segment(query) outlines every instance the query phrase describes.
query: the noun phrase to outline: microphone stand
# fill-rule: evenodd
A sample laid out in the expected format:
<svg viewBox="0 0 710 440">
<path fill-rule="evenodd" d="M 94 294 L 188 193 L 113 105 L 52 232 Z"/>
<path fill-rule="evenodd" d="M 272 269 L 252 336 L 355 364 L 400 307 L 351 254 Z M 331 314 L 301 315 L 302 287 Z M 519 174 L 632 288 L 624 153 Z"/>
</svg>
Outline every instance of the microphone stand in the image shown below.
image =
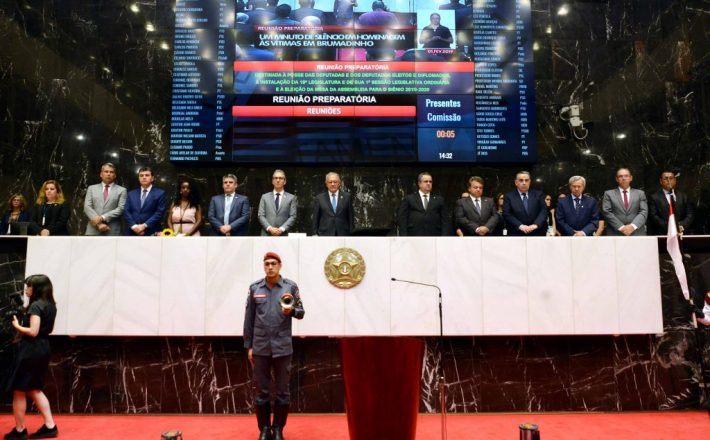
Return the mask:
<svg viewBox="0 0 710 440">
<path fill-rule="evenodd" d="M 442 291 L 437 285 L 418 282 L 407 280 L 399 279 L 392 277 L 390 281 L 399 282 L 428 287 L 435 288 L 438 293 L 439 328 L 439 354 L 440 358 L 439 369 L 439 380 L 438 384 L 439 394 L 439 400 L 441 419 L 441 436 L 442 440 L 446 440 L 447 436 L 446 425 L 446 407 L 445 384 L 445 379 L 443 365 L 444 354 L 443 349 L 443 320 Z"/>
</svg>

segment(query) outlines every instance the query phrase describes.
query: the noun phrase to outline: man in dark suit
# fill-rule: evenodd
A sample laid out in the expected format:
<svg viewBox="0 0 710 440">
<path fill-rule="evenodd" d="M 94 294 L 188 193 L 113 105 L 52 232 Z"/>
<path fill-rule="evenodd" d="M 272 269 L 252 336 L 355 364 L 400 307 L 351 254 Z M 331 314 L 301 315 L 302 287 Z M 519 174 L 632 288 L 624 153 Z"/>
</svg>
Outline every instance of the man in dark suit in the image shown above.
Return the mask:
<svg viewBox="0 0 710 440">
<path fill-rule="evenodd" d="M 341 183 L 340 176 L 334 172 L 330 172 L 326 175 L 325 182 L 328 190 L 318 195 L 314 201 L 313 208 L 313 213 L 312 230 L 314 235 L 325 236 L 347 236 L 351 235 L 354 228 L 354 218 L 351 197 L 349 193 L 340 189 Z"/>
<path fill-rule="evenodd" d="M 449 235 L 449 219 L 443 197 L 432 195 L 431 192 L 433 181 L 431 174 L 424 172 L 419 174 L 417 181 L 418 191 L 412 194 L 407 195 L 403 200 L 398 211 L 398 227 L 400 236 L 444 236 Z"/>
<path fill-rule="evenodd" d="M 482 197 L 484 182 L 482 178 L 477 176 L 472 176 L 468 182 L 468 196 L 460 199 L 456 202 L 454 214 L 456 228 L 460 230 L 464 236 L 487 236 L 491 234 L 500 220 L 493 199 L 486 197 Z"/>
<path fill-rule="evenodd" d="M 262 195 L 258 209 L 258 218 L 262 228 L 261 233 L 262 236 L 286 236 L 296 222 L 297 204 L 296 196 L 285 191 L 286 176 L 283 170 L 275 170 L 272 177 L 273 190 Z"/>
<path fill-rule="evenodd" d="M 316 17 L 322 22 L 324 18 L 324 12 L 321 10 L 313 8 L 314 0 L 297 0 L 300 7 L 292 11 L 290 15 L 292 19 L 300 22 L 304 18 L 309 16 Z"/>
<path fill-rule="evenodd" d="M 208 211 L 208 219 L 215 233 L 222 236 L 247 236 L 248 228 L 250 213 L 250 206 L 248 198 L 245 196 L 235 194 L 238 185 L 236 176 L 232 174 L 228 174 L 222 177 L 224 194 L 215 196 L 211 199 Z"/>
<path fill-rule="evenodd" d="M 690 233 L 690 229 L 694 219 L 694 210 L 686 194 L 676 191 L 675 188 L 677 182 L 675 172 L 666 170 L 661 172 L 660 183 L 662 188 L 658 191 L 650 195 L 648 202 L 649 212 L 649 225 L 651 230 L 649 232 L 653 235 L 666 235 L 668 230 L 669 206 L 671 200 L 673 200 L 674 213 L 679 233 L 686 234 Z"/>
<path fill-rule="evenodd" d="M 536 190 L 530 189 L 531 181 L 531 174 L 527 171 L 521 171 L 516 174 L 515 184 L 516 190 L 505 194 L 504 199 L 503 215 L 507 228 L 508 235 L 517 236 L 546 236 L 546 230 L 547 208 L 544 201 L 544 196 L 542 192 Z"/>
<path fill-rule="evenodd" d="M 593 236 L 597 229 L 599 220 L 599 215 L 597 203 L 594 198 L 584 195 L 584 190 L 586 186 L 586 181 L 584 177 L 580 176 L 574 176 L 569 179 L 570 196 L 559 199 L 555 212 L 556 224 L 557 230 L 564 236 Z"/>
<path fill-rule="evenodd" d="M 646 223 L 648 215 L 648 207 L 645 192 L 630 187 L 633 177 L 629 168 L 622 167 L 617 169 L 616 176 L 617 188 L 605 191 L 602 203 L 602 214 L 606 223 L 605 235 L 618 236 L 635 236 L 646 235 Z"/>
<path fill-rule="evenodd" d="M 153 186 L 154 178 L 153 170 L 149 167 L 142 167 L 138 173 L 138 179 L 141 187 L 128 192 L 124 215 L 125 222 L 128 228 L 127 235 L 132 236 L 151 236 L 162 230 L 162 222 L 166 209 L 166 195 L 164 190 Z"/>
</svg>

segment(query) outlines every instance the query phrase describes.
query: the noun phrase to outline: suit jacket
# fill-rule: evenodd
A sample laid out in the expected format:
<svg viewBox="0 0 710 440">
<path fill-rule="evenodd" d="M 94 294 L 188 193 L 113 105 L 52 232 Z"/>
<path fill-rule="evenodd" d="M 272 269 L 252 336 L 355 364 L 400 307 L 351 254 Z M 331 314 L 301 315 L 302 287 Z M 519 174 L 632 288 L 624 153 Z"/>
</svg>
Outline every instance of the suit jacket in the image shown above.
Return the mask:
<svg viewBox="0 0 710 440">
<path fill-rule="evenodd" d="M 666 235 L 668 227 L 669 208 L 669 204 L 663 189 L 662 189 L 652 194 L 651 194 L 648 200 L 649 216 L 649 233 L 653 235 Z M 678 225 L 683 226 L 685 234 L 689 232 L 694 219 L 694 210 L 692 204 L 688 202 L 688 197 L 683 193 L 676 191 L 674 193 L 675 200 L 674 209 L 675 218 Z"/>
<path fill-rule="evenodd" d="M 8 210 L 2 217 L 0 220 L 0 235 L 19 235 L 19 228 L 12 228 L 10 219 L 11 215 L 11 210 Z M 28 210 L 24 210 L 20 212 L 18 219 L 17 218 L 16 222 L 32 222 L 32 213 Z M 33 234 L 31 233 L 31 224 L 28 228 L 28 233 Z"/>
<path fill-rule="evenodd" d="M 131 228 L 131 226 L 145 224 L 147 225 L 144 236 L 151 236 L 158 232 L 162 231 L 162 222 L 166 209 L 166 194 L 164 190 L 153 186 L 147 195 L 142 207 L 140 201 L 142 188 L 135 189 L 128 192 L 124 215 L 126 223 L 127 235 L 135 236 L 136 234 Z"/>
<path fill-rule="evenodd" d="M 312 234 L 322 236 L 347 236 L 351 235 L 354 228 L 354 219 L 351 196 L 347 191 L 339 190 L 336 210 L 334 213 L 332 208 L 329 191 L 317 195 L 313 204 Z"/>
<path fill-rule="evenodd" d="M 577 230 L 584 232 L 586 236 L 592 236 L 597 229 L 599 220 L 599 214 L 596 199 L 582 194 L 579 211 L 575 209 L 573 196 L 569 195 L 559 201 L 555 210 L 556 227 L 562 236 L 573 236 Z"/>
<path fill-rule="evenodd" d="M 247 236 L 250 214 L 250 205 L 247 196 L 235 194 L 230 207 L 229 218 L 228 218 L 231 229 L 230 236 Z M 208 220 L 212 227 L 216 235 L 225 235 L 220 232 L 219 228 L 224 225 L 225 194 L 213 196 L 210 202 L 208 213 Z"/>
<path fill-rule="evenodd" d="M 67 226 L 70 215 L 69 205 L 66 202 L 61 204 L 47 204 L 35 206 L 33 210 L 33 217 L 31 225 L 29 229 L 30 234 L 35 235 L 39 234 L 42 229 L 47 229 L 51 236 L 63 236 L 70 235 Z"/>
<path fill-rule="evenodd" d="M 480 215 L 475 208 L 474 201 L 470 196 L 457 200 L 454 211 L 455 227 L 461 229 L 465 236 L 478 236 L 475 231 L 479 226 L 486 226 L 489 230 L 488 235 L 492 235 L 500 220 L 494 203 L 493 199 L 486 197 L 481 197 L 480 201 L 481 210 Z"/>
<path fill-rule="evenodd" d="M 548 212 L 544 200 L 544 196 L 542 192 L 532 189 L 528 190 L 528 210 L 526 211 L 523 204 L 518 189 L 504 194 L 504 201 L 503 214 L 507 230 L 508 236 L 545 236 L 547 231 L 547 218 Z M 534 224 L 538 226 L 536 230 L 529 234 L 525 234 L 518 228 L 522 225 L 532 225 Z"/>
<path fill-rule="evenodd" d="M 605 191 L 602 204 L 602 213 L 603 217 L 606 222 L 605 235 L 611 235 L 613 236 L 624 235 L 617 230 L 622 226 L 633 223 L 637 228 L 633 235 L 635 236 L 646 235 L 646 223 L 648 215 L 648 209 L 646 196 L 644 192 L 638 189 L 630 188 L 630 193 L 629 210 L 625 209 L 622 197 L 618 188 Z"/>
<path fill-rule="evenodd" d="M 103 195 L 104 183 L 98 183 L 87 188 L 84 204 L 84 212 L 89 220 L 98 215 L 100 215 L 104 218 L 104 222 L 109 226 L 110 230 L 106 233 L 102 233 L 93 225 L 89 221 L 84 235 L 121 235 L 121 219 L 125 206 L 127 195 L 126 189 L 123 187 L 114 183 L 110 191 L 105 203 L 103 199 Z"/>
<path fill-rule="evenodd" d="M 407 195 L 403 200 L 398 210 L 397 221 L 400 236 L 445 236 L 450 234 L 449 219 L 444 200 L 443 198 L 430 193 L 427 208 L 424 208 L 419 192 L 417 192 Z"/>
<path fill-rule="evenodd" d="M 260 223 L 262 236 L 271 236 L 267 231 L 267 227 L 275 227 L 282 228 L 283 235 L 287 235 L 295 223 L 297 211 L 297 199 L 294 195 L 284 191 L 279 204 L 279 210 L 276 212 L 274 192 L 272 191 L 262 195 L 258 208 L 258 219 Z"/>
</svg>

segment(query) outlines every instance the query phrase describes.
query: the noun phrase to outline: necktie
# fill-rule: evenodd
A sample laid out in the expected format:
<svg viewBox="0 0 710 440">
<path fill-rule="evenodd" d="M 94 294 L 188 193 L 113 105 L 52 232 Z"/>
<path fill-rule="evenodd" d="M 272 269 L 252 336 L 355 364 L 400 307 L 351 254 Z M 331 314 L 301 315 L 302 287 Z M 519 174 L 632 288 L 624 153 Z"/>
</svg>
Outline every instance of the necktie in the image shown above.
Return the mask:
<svg viewBox="0 0 710 440">
<path fill-rule="evenodd" d="M 140 200 L 140 207 L 142 208 L 144 204 L 148 192 L 147 189 L 143 189 L 142 192 Z"/>
<path fill-rule="evenodd" d="M 226 225 L 230 223 L 229 220 L 229 214 L 231 209 L 232 199 L 233 195 L 226 195 L 225 198 L 225 209 L 224 213 L 223 224 Z"/>
<path fill-rule="evenodd" d="M 627 209 L 628 211 L 629 206 L 629 202 L 627 192 L 627 190 L 623 190 L 623 198 L 625 209 Z"/>
<path fill-rule="evenodd" d="M 672 207 L 673 212 L 675 213 L 676 209 L 675 200 L 674 196 L 672 192 L 670 192 L 668 193 L 669 197 L 669 203 Z"/>
<path fill-rule="evenodd" d="M 337 201 L 336 198 L 335 193 L 332 193 L 331 196 L 331 203 L 333 210 L 333 212 L 336 212 L 337 205 Z"/>
<path fill-rule="evenodd" d="M 575 203 L 575 211 L 577 211 L 579 210 L 581 201 L 580 198 L 576 198 L 574 199 Z"/>
<path fill-rule="evenodd" d="M 104 203 L 107 201 L 109 193 L 109 185 L 105 185 L 104 188 L 103 195 L 103 199 Z"/>
<path fill-rule="evenodd" d="M 428 194 L 424 194 L 423 197 L 423 206 L 426 211 L 428 204 Z"/>
<path fill-rule="evenodd" d="M 477 197 L 475 200 L 475 207 L 477 211 L 480 215 L 481 212 L 480 201 Z"/>
<path fill-rule="evenodd" d="M 527 214 L 528 210 L 528 200 L 527 193 L 523 193 L 522 196 L 522 198 L 524 209 L 526 212 Z"/>
<path fill-rule="evenodd" d="M 277 212 L 279 210 L 280 202 L 280 193 L 276 193 L 275 204 L 275 208 Z"/>
</svg>

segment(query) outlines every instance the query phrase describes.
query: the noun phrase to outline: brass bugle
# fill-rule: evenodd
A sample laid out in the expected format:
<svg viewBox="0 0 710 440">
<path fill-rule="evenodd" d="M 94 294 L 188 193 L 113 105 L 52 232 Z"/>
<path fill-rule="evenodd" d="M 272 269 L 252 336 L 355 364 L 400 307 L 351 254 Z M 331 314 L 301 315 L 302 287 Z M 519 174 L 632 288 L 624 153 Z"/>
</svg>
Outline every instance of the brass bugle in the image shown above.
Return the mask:
<svg viewBox="0 0 710 440">
<path fill-rule="evenodd" d="M 281 296 L 280 300 L 280 304 L 283 310 L 291 310 L 294 306 L 294 299 L 293 295 L 289 293 L 286 293 Z"/>
</svg>

